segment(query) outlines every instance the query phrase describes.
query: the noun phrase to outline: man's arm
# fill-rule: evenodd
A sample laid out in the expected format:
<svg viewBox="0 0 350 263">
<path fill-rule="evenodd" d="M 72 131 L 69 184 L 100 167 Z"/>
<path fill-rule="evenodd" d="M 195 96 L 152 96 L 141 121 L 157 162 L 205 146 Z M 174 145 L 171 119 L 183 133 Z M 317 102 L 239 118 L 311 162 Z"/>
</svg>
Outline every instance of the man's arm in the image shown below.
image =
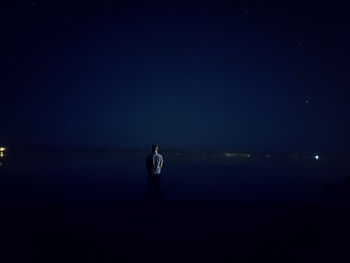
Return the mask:
<svg viewBox="0 0 350 263">
<path fill-rule="evenodd" d="M 160 164 L 160 168 L 162 168 L 163 164 L 163 158 L 161 156 Z"/>
</svg>

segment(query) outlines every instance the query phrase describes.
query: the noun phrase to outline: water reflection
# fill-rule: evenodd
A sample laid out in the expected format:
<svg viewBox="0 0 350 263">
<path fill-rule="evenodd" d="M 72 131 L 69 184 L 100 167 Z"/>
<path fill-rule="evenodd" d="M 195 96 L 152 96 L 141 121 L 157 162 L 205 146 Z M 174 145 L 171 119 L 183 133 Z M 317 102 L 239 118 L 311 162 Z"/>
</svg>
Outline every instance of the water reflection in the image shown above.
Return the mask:
<svg viewBox="0 0 350 263">
<path fill-rule="evenodd" d="M 149 174 L 147 177 L 147 200 L 149 205 L 156 206 L 162 206 L 163 202 L 163 196 L 161 182 L 161 176 L 159 175 L 155 175 Z"/>
</svg>

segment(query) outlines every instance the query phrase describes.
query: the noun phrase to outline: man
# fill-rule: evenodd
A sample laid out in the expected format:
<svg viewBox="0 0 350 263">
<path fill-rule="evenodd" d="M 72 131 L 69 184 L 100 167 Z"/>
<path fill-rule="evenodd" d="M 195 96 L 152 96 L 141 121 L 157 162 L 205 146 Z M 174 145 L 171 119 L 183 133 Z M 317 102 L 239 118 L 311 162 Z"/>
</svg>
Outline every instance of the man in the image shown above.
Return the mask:
<svg viewBox="0 0 350 263">
<path fill-rule="evenodd" d="M 159 176 L 161 172 L 161 169 L 163 165 L 163 157 L 158 152 L 158 145 L 154 144 L 152 146 L 152 153 L 148 155 L 146 161 L 146 165 L 149 177 L 150 176 Z"/>
<path fill-rule="evenodd" d="M 146 166 L 148 174 L 147 181 L 148 196 L 149 202 L 152 202 L 153 191 L 152 190 L 154 184 L 155 186 L 156 194 L 155 198 L 156 197 L 155 201 L 160 204 L 162 203 L 162 199 L 161 186 L 160 177 L 161 169 L 163 165 L 163 157 L 158 152 L 158 145 L 154 144 L 152 146 L 152 153 L 147 156 L 146 161 Z"/>
</svg>

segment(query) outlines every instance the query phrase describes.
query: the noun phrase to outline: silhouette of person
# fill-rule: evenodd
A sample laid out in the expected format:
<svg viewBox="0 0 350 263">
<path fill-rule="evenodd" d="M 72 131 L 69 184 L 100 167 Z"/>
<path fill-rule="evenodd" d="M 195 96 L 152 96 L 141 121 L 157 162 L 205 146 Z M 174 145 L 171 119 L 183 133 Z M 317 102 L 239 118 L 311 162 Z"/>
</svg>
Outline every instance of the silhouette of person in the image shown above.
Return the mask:
<svg viewBox="0 0 350 263">
<path fill-rule="evenodd" d="M 153 200 L 154 202 L 158 204 L 162 205 L 162 200 L 161 179 L 160 175 L 163 165 L 163 157 L 158 152 L 158 145 L 154 144 L 152 146 L 152 153 L 147 156 L 146 161 L 146 166 L 148 175 L 147 176 L 147 184 L 148 200 L 151 204 Z M 153 196 L 153 188 L 155 191 L 155 196 Z"/>
</svg>

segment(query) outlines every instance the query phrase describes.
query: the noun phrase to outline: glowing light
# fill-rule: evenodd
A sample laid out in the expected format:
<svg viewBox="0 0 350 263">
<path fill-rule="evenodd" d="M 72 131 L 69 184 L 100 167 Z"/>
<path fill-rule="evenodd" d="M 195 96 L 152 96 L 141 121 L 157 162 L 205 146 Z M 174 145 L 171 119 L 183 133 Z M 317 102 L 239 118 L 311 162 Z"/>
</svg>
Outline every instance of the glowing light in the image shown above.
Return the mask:
<svg viewBox="0 0 350 263">
<path fill-rule="evenodd" d="M 4 152 L 0 152 L 0 157 L 4 157 Z"/>
<path fill-rule="evenodd" d="M 2 152 L 6 151 L 6 148 L 4 147 L 0 147 L 0 152 Z"/>
<path fill-rule="evenodd" d="M 241 158 L 246 157 L 244 158 L 249 158 L 253 155 L 252 154 L 240 153 L 224 153 L 224 156 L 230 158 L 237 157 Z"/>
<path fill-rule="evenodd" d="M 224 153 L 225 157 L 234 157 L 238 155 L 237 153 Z"/>
<path fill-rule="evenodd" d="M 315 155 L 314 159 L 315 158 L 317 160 L 319 160 L 319 155 Z"/>
</svg>

